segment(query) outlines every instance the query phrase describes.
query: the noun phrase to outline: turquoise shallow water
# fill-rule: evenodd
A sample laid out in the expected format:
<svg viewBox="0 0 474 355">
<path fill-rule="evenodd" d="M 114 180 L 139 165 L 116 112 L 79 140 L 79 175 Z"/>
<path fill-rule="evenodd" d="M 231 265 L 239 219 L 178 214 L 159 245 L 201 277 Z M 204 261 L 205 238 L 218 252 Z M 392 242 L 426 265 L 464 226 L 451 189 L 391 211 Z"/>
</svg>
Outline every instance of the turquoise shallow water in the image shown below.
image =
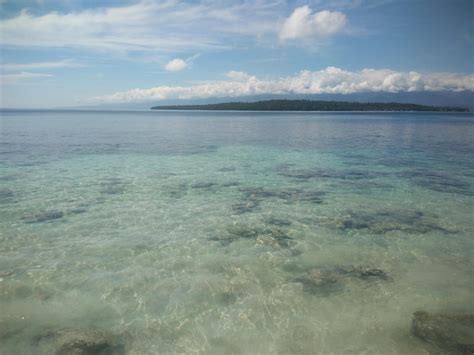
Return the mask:
<svg viewBox="0 0 474 355">
<path fill-rule="evenodd" d="M 98 329 L 114 333 L 124 345 L 121 353 L 280 354 L 332 353 L 337 354 L 426 354 L 430 347 L 409 333 L 413 311 L 473 312 L 473 292 L 474 118 L 468 114 L 364 113 L 91 112 L 42 111 L 8 111 L 0 114 L 0 354 L 52 353 L 55 345 L 43 334 L 64 328 Z"/>
</svg>

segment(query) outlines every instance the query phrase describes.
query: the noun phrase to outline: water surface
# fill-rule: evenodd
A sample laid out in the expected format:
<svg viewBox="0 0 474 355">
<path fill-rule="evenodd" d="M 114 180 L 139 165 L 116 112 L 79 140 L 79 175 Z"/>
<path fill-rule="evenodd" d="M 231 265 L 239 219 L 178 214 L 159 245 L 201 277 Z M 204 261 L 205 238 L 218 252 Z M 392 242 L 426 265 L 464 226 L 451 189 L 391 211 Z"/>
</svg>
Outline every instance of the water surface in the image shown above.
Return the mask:
<svg viewBox="0 0 474 355">
<path fill-rule="evenodd" d="M 412 313 L 418 310 L 472 312 L 473 283 L 474 119 L 470 114 L 386 113 L 121 112 L 2 111 L 0 121 L 0 349 L 5 353 L 52 353 L 54 346 L 43 338 L 45 333 L 63 328 L 104 329 L 122 338 L 127 353 L 276 354 L 340 353 L 426 354 L 428 345 L 410 335 Z"/>
</svg>

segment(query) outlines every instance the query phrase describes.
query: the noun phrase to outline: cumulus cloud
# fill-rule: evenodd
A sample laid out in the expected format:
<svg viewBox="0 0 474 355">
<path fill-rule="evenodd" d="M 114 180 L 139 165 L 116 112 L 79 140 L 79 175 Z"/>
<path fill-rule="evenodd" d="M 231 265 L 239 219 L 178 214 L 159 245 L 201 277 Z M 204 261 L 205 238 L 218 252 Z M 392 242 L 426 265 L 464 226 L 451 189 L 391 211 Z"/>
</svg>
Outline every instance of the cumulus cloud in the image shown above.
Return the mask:
<svg viewBox="0 0 474 355">
<path fill-rule="evenodd" d="M 170 61 L 165 65 L 165 69 L 168 71 L 175 72 L 180 71 L 184 69 L 189 65 L 187 61 L 184 60 L 179 58 L 176 58 Z"/>
<path fill-rule="evenodd" d="M 104 103 L 157 101 L 169 99 L 199 99 L 215 97 L 234 97 L 270 94 L 346 94 L 366 92 L 386 92 L 441 91 L 445 90 L 454 91 L 474 90 L 474 74 L 438 73 L 399 72 L 387 69 L 364 69 L 360 71 L 348 71 L 333 67 L 329 67 L 319 71 L 302 71 L 296 75 L 272 80 L 263 80 L 245 73 L 232 71 L 227 74 L 228 79 L 190 86 L 161 86 L 145 89 L 136 89 L 93 98 L 90 101 Z"/>
<path fill-rule="evenodd" d="M 306 5 L 296 8 L 293 12 L 285 21 L 279 34 L 280 40 L 286 40 L 299 39 L 311 37 L 316 37 L 321 38 L 330 36 L 341 31 L 346 24 L 347 20 L 346 15 L 337 11 L 327 11 L 313 12 L 309 6 Z"/>
</svg>

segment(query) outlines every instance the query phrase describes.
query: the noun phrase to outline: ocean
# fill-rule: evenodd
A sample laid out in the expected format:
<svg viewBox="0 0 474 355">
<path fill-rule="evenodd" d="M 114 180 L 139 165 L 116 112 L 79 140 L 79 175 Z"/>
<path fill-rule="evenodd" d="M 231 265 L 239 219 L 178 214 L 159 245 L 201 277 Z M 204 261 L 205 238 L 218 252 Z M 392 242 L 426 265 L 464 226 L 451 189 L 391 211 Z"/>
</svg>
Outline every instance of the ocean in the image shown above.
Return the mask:
<svg viewBox="0 0 474 355">
<path fill-rule="evenodd" d="M 116 345 L 105 353 L 150 354 L 313 354 L 426 354 L 430 345 L 411 334 L 412 315 L 415 311 L 473 313 L 474 157 L 474 115 L 456 113 L 375 113 L 131 111 L 1 111 L 0 131 L 0 354 L 50 354 L 58 349 L 57 332 L 106 332 Z"/>
</svg>

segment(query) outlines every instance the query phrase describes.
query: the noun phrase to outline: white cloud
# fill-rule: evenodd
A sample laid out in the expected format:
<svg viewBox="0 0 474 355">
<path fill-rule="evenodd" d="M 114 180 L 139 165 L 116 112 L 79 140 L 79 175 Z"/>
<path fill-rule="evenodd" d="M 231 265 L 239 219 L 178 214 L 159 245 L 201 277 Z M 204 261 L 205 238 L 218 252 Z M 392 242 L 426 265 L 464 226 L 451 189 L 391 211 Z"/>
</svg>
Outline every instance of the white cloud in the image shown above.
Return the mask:
<svg viewBox="0 0 474 355">
<path fill-rule="evenodd" d="M 346 71 L 332 66 L 319 71 L 302 71 L 296 75 L 272 80 L 262 80 L 245 73 L 232 71 L 227 74 L 229 80 L 224 80 L 189 86 L 162 86 L 146 89 L 136 89 L 93 98 L 90 101 L 104 103 L 157 101 L 169 99 L 195 99 L 217 97 L 233 97 L 272 94 L 345 94 L 365 92 L 386 92 L 439 91 L 443 90 L 458 91 L 469 90 L 474 91 L 474 74 L 438 73 L 400 72 L 387 69 L 364 69 L 360 71 Z"/>
<path fill-rule="evenodd" d="M 201 54 L 196 54 L 186 59 L 177 58 L 173 59 L 170 61 L 164 66 L 165 70 L 173 72 L 181 71 L 182 70 L 191 67 L 195 59 L 197 59 L 200 55 Z"/>
<path fill-rule="evenodd" d="M 49 62 L 20 63 L 10 63 L 0 64 L 0 68 L 5 71 L 12 71 L 33 70 L 50 69 L 63 68 L 82 67 L 83 65 L 75 62 L 70 59 L 65 59 L 65 60 Z"/>
<path fill-rule="evenodd" d="M 48 70 L 60 68 L 67 68 L 80 67 L 84 66 L 70 59 L 65 59 L 65 60 L 46 62 L 18 63 L 0 63 L 0 72 L 1 70 L 0 79 L 2 85 L 9 84 L 15 84 L 29 79 L 53 77 L 53 75 L 48 73 L 29 72 L 29 70 Z"/>
<path fill-rule="evenodd" d="M 16 73 L 0 74 L 0 82 L 2 85 L 7 84 L 14 84 L 20 81 L 37 78 L 42 78 L 53 77 L 53 75 L 45 73 L 19 72 L 21 73 Z"/>
<path fill-rule="evenodd" d="M 246 81 L 250 79 L 251 77 L 250 75 L 244 72 L 240 71 L 233 71 L 233 70 L 226 73 L 226 75 L 227 77 L 232 80 L 237 81 Z"/>
<path fill-rule="evenodd" d="M 170 0 L 159 2 L 146 0 L 128 6 L 99 8 L 67 13 L 51 12 L 40 16 L 36 16 L 26 11 L 22 11 L 18 16 L 0 21 L 0 43 L 4 45 L 17 46 L 63 47 L 82 48 L 107 51 L 129 51 L 154 50 L 163 52 L 195 48 L 201 48 L 217 46 L 210 38 L 198 34 L 191 36 L 181 31 L 171 31 L 167 26 L 177 24 L 178 1 Z M 186 22 L 186 14 L 183 14 L 183 21 Z"/>
<path fill-rule="evenodd" d="M 296 8 L 293 12 L 285 21 L 279 34 L 281 40 L 301 39 L 310 37 L 323 38 L 342 31 L 347 21 L 346 15 L 337 11 L 327 11 L 313 12 L 308 5 Z"/>
<path fill-rule="evenodd" d="M 198 51 L 222 49 L 248 44 L 249 39 L 273 45 L 274 41 L 279 37 L 283 40 L 313 36 L 325 37 L 340 31 L 345 25 L 346 17 L 343 13 L 336 11 L 322 11 L 313 13 L 308 6 L 298 7 L 286 21 L 282 14 L 286 11 L 288 4 L 283 0 L 210 0 L 193 2 L 181 0 L 143 0 L 126 5 L 90 8 L 78 11 L 64 12 L 54 11 L 39 15 L 25 9 L 16 16 L 0 20 L 0 45 L 16 47 L 68 48 L 92 50 L 115 54 L 125 54 L 131 52 L 142 52 L 149 54 L 187 53 Z"/>
<path fill-rule="evenodd" d="M 64 47 L 103 51 L 124 52 L 135 51 L 167 53 L 185 52 L 208 49 L 219 49 L 228 48 L 230 42 L 226 40 L 232 36 L 241 36 L 257 38 L 267 35 L 277 35 L 280 13 L 284 4 L 279 0 L 260 0 L 255 2 L 224 0 L 209 0 L 201 2 L 190 2 L 178 0 L 165 0 L 161 1 L 143 0 L 138 2 L 122 6 L 96 8 L 64 13 L 54 11 L 39 16 L 24 9 L 18 16 L 0 20 L 0 44 L 5 46 L 22 47 Z"/>
<path fill-rule="evenodd" d="M 187 61 L 184 60 L 179 58 L 176 58 L 170 61 L 165 65 L 165 69 L 168 71 L 175 72 L 180 71 L 184 69 L 189 65 Z"/>
</svg>

